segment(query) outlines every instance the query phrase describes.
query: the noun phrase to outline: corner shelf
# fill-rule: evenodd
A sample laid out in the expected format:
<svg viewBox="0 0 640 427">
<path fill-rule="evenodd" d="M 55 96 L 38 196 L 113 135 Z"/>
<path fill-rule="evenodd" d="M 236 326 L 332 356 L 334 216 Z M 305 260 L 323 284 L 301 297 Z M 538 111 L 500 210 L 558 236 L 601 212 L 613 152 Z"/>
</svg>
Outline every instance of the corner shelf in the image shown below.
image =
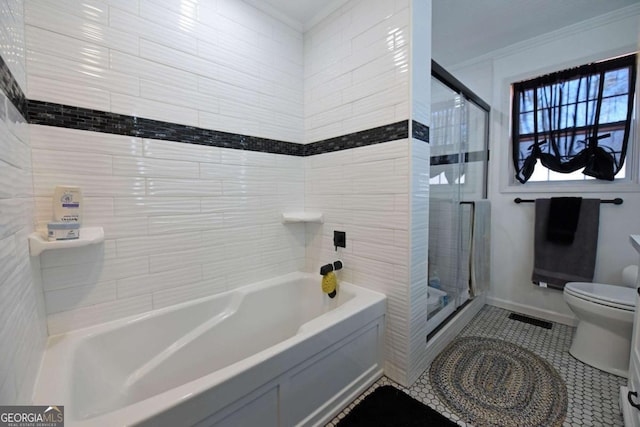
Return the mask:
<svg viewBox="0 0 640 427">
<path fill-rule="evenodd" d="M 282 219 L 283 223 L 323 223 L 323 214 L 320 212 L 291 211 L 290 211 L 288 212 L 282 212 Z"/>
<path fill-rule="evenodd" d="M 28 236 L 30 256 L 39 256 L 43 251 L 53 249 L 60 249 L 81 247 L 100 243 L 104 241 L 104 231 L 102 227 L 84 227 L 80 229 L 80 236 L 78 239 L 68 240 L 49 241 L 39 232 L 33 232 Z"/>
</svg>

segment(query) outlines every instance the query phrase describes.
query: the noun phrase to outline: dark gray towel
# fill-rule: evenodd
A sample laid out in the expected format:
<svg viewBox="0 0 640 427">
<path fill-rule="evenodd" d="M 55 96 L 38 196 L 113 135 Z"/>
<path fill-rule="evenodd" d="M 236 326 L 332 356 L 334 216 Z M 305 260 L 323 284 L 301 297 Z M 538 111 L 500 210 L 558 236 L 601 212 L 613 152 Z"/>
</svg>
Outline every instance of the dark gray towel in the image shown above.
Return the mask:
<svg viewBox="0 0 640 427">
<path fill-rule="evenodd" d="M 551 242 L 566 245 L 571 245 L 574 240 L 581 207 L 582 198 L 578 197 L 551 197 L 547 226 L 547 239 Z"/>
<path fill-rule="evenodd" d="M 535 208 L 534 257 L 534 268 L 532 276 L 532 283 L 557 289 L 563 289 L 566 282 L 579 281 L 592 282 L 594 273 L 597 248 L 599 220 L 600 199 L 582 199 L 579 217 L 573 242 L 569 245 L 558 244 L 547 240 L 547 228 L 550 204 L 550 199 L 536 199 Z"/>
</svg>

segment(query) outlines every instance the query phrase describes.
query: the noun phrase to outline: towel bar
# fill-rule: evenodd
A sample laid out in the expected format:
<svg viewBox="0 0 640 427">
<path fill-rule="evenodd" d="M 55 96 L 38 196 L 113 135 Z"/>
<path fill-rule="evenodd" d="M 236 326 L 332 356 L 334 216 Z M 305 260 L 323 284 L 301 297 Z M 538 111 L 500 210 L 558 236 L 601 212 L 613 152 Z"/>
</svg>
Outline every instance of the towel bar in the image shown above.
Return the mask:
<svg viewBox="0 0 640 427">
<path fill-rule="evenodd" d="M 616 199 L 601 200 L 600 203 L 612 204 L 619 205 L 623 204 L 623 199 L 621 198 L 614 198 Z M 518 197 L 514 199 L 514 202 L 518 204 L 523 203 L 533 203 L 536 201 L 533 199 L 522 199 Z"/>
</svg>

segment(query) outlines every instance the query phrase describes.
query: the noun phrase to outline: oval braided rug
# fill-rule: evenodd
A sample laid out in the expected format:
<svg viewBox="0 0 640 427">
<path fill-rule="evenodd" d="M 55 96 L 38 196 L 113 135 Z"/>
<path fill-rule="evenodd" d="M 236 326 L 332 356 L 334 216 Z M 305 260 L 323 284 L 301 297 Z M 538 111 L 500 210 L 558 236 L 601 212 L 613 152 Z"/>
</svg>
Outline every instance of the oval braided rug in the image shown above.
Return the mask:
<svg viewBox="0 0 640 427">
<path fill-rule="evenodd" d="M 496 339 L 477 337 L 462 337 L 453 341 L 432 362 L 429 373 L 431 383 L 440 400 L 460 416 L 476 426 L 561 426 L 567 411 L 567 392 L 565 383 L 552 365 L 532 352 L 513 343 Z"/>
</svg>

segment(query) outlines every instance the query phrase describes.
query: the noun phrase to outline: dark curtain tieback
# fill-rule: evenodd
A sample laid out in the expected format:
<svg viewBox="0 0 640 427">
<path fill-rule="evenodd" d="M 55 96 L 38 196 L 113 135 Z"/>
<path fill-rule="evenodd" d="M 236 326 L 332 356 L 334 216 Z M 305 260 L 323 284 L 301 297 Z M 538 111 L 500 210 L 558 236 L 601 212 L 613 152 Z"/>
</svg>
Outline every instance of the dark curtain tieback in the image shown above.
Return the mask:
<svg viewBox="0 0 640 427">
<path fill-rule="evenodd" d="M 623 167 L 630 133 L 629 129 L 632 116 L 636 74 L 636 54 L 558 72 L 527 81 L 514 84 L 512 124 L 513 135 L 512 148 L 517 180 L 524 184 L 531 177 L 538 160 L 550 170 L 562 173 L 570 173 L 582 169 L 585 175 L 611 181 Z M 544 138 L 543 142 L 535 142 L 526 148 L 520 146 L 522 138 L 538 140 Z M 521 135 L 520 124 L 525 128 Z M 607 133 L 599 134 L 605 128 Z M 621 108 L 626 104 L 626 110 Z"/>
</svg>

